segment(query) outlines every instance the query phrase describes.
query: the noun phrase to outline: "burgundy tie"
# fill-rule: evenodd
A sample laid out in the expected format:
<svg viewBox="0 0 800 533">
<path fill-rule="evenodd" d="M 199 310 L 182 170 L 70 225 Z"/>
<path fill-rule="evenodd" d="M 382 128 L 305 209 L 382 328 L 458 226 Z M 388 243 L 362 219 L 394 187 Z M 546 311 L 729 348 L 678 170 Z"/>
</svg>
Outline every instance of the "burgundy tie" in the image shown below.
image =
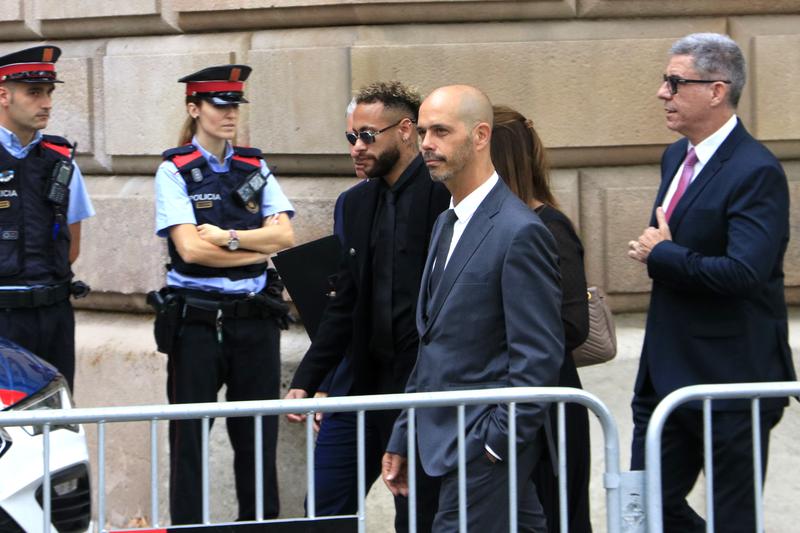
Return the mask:
<svg viewBox="0 0 800 533">
<path fill-rule="evenodd" d="M 684 163 L 678 186 L 672 197 L 665 213 L 666 220 L 669 221 L 671 215 L 690 183 L 694 172 L 694 167 L 698 160 L 694 148 L 691 148 L 688 152 L 686 157 Z"/>
</svg>

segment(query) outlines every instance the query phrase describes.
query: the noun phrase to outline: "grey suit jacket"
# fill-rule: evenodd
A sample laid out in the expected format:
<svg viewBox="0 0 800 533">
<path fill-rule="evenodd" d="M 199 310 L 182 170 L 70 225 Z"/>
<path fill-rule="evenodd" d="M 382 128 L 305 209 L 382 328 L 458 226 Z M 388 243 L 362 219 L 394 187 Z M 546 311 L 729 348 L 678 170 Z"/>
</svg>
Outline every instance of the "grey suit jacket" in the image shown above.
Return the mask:
<svg viewBox="0 0 800 533">
<path fill-rule="evenodd" d="M 406 388 L 407 392 L 480 389 L 514 386 L 548 386 L 556 384 L 564 353 L 560 282 L 555 241 L 537 215 L 517 198 L 500 179 L 477 209 L 450 257 L 438 288 L 428 301 L 428 284 L 443 219 L 441 215 L 434 227 L 417 308 L 417 325 L 421 339 L 417 361 Z M 457 408 L 417 409 L 417 439 L 422 466 L 429 475 L 440 476 L 457 468 Z M 508 408 L 504 405 L 466 407 L 466 455 L 468 461 L 483 453 L 485 444 L 504 458 L 508 452 Z M 517 405 L 517 444 L 532 443 L 545 418 L 546 406 L 539 404 Z M 397 420 L 387 450 L 404 456 L 407 451 L 407 414 L 405 410 Z"/>
</svg>

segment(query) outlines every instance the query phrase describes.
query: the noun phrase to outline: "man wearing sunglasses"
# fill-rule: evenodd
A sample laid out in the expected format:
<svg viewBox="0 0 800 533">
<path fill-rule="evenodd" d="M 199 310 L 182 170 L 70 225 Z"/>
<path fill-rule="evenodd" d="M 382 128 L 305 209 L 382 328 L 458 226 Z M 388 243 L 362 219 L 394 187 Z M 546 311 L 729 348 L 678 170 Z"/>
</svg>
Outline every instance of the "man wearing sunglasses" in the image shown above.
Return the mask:
<svg viewBox="0 0 800 533">
<path fill-rule="evenodd" d="M 432 228 L 438 215 L 448 207 L 450 196 L 443 184 L 433 182 L 419 152 L 416 125 L 421 96 L 398 82 L 372 83 L 358 92 L 351 128 L 345 132 L 357 174 L 370 178 L 367 182 L 348 191 L 342 203 L 343 254 L 334 297 L 328 305 L 311 346 L 296 372 L 286 398 L 302 398 L 314 394 L 327 374 L 347 355 L 353 379 L 349 394 L 402 393 L 415 362 L 419 341 L 415 323 L 415 308 Z M 340 464 L 316 466 L 338 469 L 339 480 L 316 488 L 317 515 L 355 514 L 357 510 L 357 465 L 355 455 L 356 421 L 353 413 L 332 414 L 341 432 L 339 442 L 326 442 L 328 457 L 341 456 Z M 381 462 L 398 411 L 366 413 L 366 480 L 369 487 L 380 474 Z M 418 470 L 417 531 L 430 531 L 438 496 L 435 483 Z M 399 495 L 395 500 L 396 510 L 395 530 L 406 532 L 408 501 Z M 289 415 L 289 421 L 302 421 L 302 415 Z M 333 480 L 337 473 L 327 472 L 323 479 Z"/>
<path fill-rule="evenodd" d="M 667 148 L 661 162 L 662 180 L 649 226 L 637 240 L 630 241 L 628 255 L 645 264 L 653 282 L 646 330 L 633 402 L 634 431 L 631 469 L 644 469 L 644 443 L 648 422 L 657 403 L 676 388 L 697 384 L 796 380 L 787 335 L 787 312 L 784 298 L 783 259 L 789 237 L 789 197 L 786 177 L 778 160 L 747 132 L 735 112 L 745 81 L 745 63 L 741 50 L 729 37 L 716 34 L 692 34 L 675 42 L 657 97 L 663 101 L 667 127 L 685 137 Z M 731 532 L 755 531 L 753 451 L 749 400 L 713 401 L 713 459 L 715 531 Z M 698 403 L 677 409 L 665 424 L 662 453 L 664 528 L 666 532 L 705 532 L 705 523 L 685 500 L 703 466 L 703 414 Z M 761 399 L 760 427 L 762 480 L 766 473 L 769 432 L 781 418 L 786 399 Z"/>
</svg>

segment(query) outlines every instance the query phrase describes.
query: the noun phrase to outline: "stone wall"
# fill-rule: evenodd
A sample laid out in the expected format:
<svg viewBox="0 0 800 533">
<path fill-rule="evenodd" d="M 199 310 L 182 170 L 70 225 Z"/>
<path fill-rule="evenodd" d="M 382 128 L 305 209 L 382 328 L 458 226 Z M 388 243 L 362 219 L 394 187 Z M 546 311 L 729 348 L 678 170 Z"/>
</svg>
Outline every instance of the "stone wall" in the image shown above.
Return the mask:
<svg viewBox="0 0 800 533">
<path fill-rule="evenodd" d="M 555 0 L 509 1 L 421 0 L 416 2 L 347 0 L 131 0 L 121 3 L 96 0 L 4 0 L 0 14 L 0 54 L 45 40 L 64 48 L 58 71 L 67 83 L 59 87 L 50 131 L 79 142 L 79 158 L 99 215 L 85 224 L 83 253 L 76 269 L 97 291 L 84 305 L 98 309 L 142 309 L 142 294 L 161 283 L 165 258 L 163 243 L 153 237 L 152 176 L 162 150 L 173 145 L 183 116 L 181 75 L 210 64 L 238 61 L 253 65 L 240 142 L 263 148 L 298 211 L 295 223 L 300 242 L 329 233 L 332 199 L 350 182 L 342 112 L 355 88 L 377 79 L 398 78 L 426 92 L 442 84 L 462 82 L 480 85 L 495 102 L 515 106 L 534 120 L 555 165 L 553 180 L 561 203 L 578 226 L 586 247 L 586 264 L 590 282 L 606 287 L 616 310 L 642 309 L 649 283 L 642 267 L 625 258 L 625 243 L 645 226 L 659 177 L 657 165 L 663 147 L 676 137 L 666 129 L 656 92 L 670 42 L 692 31 L 727 32 L 740 43 L 747 57 L 750 78 L 738 113 L 751 131 L 784 160 L 795 200 L 800 178 L 800 92 L 791 89 L 800 83 L 800 4 L 794 0 L 659 2 L 643 0 Z M 800 245 L 792 244 L 786 262 L 790 301 L 800 301 Z"/>
<path fill-rule="evenodd" d="M 162 150 L 174 145 L 183 116 L 181 76 L 213 63 L 244 62 L 253 66 L 239 141 L 262 148 L 297 210 L 294 223 L 300 243 L 330 233 L 333 199 L 354 181 L 344 138 L 344 109 L 355 89 L 377 79 L 398 78 L 426 92 L 440 85 L 461 82 L 481 86 L 494 102 L 514 106 L 533 119 L 550 153 L 556 194 L 583 237 L 589 281 L 607 288 L 615 311 L 644 309 L 649 283 L 642 266 L 626 258 L 626 243 L 645 227 L 659 179 L 658 161 L 665 145 L 676 138 L 664 125 L 662 107 L 655 97 L 671 41 L 695 31 L 727 32 L 741 44 L 748 61 L 749 81 L 738 113 L 752 133 L 767 144 L 784 162 L 794 203 L 800 202 L 800 4 L 797 0 L 662 0 L 415 0 L 125 0 L 1 0 L 0 5 L 0 54 L 47 41 L 64 49 L 58 68 L 61 79 L 49 131 L 79 142 L 78 157 L 98 214 L 84 224 L 82 253 L 75 272 L 95 289 L 80 305 L 100 312 L 79 315 L 77 393 L 80 405 L 108 405 L 164 402 L 164 359 L 153 349 L 148 318 L 112 313 L 145 311 L 143 293 L 162 285 L 165 247 L 154 235 L 153 176 Z M 110 496 L 117 507 L 111 520 L 117 525 L 148 508 L 146 431 L 133 429 L 111 441 Z M 792 303 L 800 303 L 800 245 L 793 241 L 786 258 L 787 295 Z M 292 490 L 288 514 L 301 511 L 303 483 L 288 473 L 282 478 Z M 287 376 L 305 346 L 285 347 Z M 792 235 L 800 235 L 800 214 L 793 210 Z"/>
<path fill-rule="evenodd" d="M 800 80 L 800 4 L 795 0 L 660 2 L 641 0 L 553 0 L 511 1 L 421 0 L 416 2 L 352 0 L 195 0 L 103 2 L 98 0 L 5 0 L 0 10 L 0 54 L 45 40 L 64 48 L 59 70 L 66 84 L 59 86 L 53 120 L 48 130 L 79 142 L 79 159 L 99 215 L 85 224 L 83 253 L 76 269 L 97 291 L 83 305 L 98 309 L 130 310 L 143 308 L 141 295 L 162 282 L 164 245 L 153 236 L 152 176 L 162 150 L 173 145 L 184 113 L 178 77 L 210 64 L 240 61 L 254 66 L 239 142 L 262 147 L 297 209 L 295 224 L 300 242 L 329 233 L 333 198 L 348 184 L 350 167 L 343 138 L 344 108 L 354 90 L 375 79 L 398 78 L 426 92 L 444 83 L 463 82 L 481 86 L 495 102 L 516 106 L 535 121 L 556 169 L 552 178 L 561 203 L 578 226 L 586 247 L 586 264 L 590 282 L 606 287 L 616 310 L 643 309 L 649 284 L 643 268 L 625 258 L 625 243 L 640 232 L 646 222 L 659 177 L 657 165 L 663 147 L 676 137 L 664 127 L 663 114 L 655 95 L 670 43 L 691 31 L 727 32 L 740 43 L 747 57 L 750 78 L 738 112 L 750 130 L 784 160 L 795 199 L 800 177 L 800 91 L 792 90 Z M 786 262 L 790 301 L 800 301 L 800 246 L 792 243 Z"/>
</svg>

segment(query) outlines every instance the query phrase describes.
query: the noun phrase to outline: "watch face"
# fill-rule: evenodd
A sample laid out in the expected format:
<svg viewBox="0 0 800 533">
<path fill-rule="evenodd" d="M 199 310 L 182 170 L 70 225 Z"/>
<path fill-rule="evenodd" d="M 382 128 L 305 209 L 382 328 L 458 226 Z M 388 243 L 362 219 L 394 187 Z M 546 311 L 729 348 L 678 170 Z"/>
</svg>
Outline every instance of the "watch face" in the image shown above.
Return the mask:
<svg viewBox="0 0 800 533">
<path fill-rule="evenodd" d="M 238 249 L 240 244 L 238 239 L 230 239 L 228 243 L 228 249 L 232 251 L 234 251 Z"/>
</svg>

